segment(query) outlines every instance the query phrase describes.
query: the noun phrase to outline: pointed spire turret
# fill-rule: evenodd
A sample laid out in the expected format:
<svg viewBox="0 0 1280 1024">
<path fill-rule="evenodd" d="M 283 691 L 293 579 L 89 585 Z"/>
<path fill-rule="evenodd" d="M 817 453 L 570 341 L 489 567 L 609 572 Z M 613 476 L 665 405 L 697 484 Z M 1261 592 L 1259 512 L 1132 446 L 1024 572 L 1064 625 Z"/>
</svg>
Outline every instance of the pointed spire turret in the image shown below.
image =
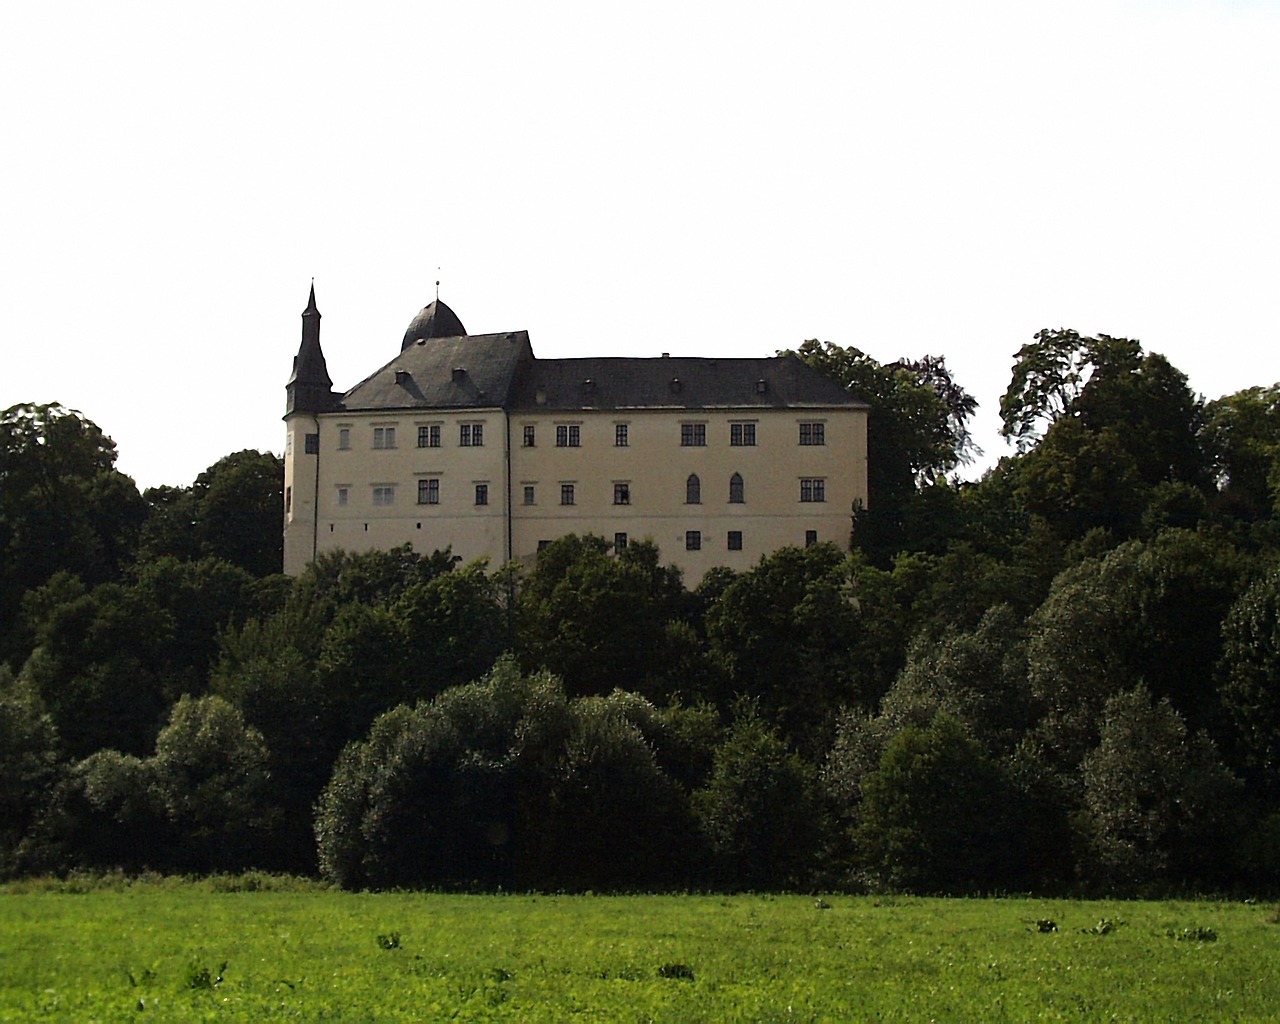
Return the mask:
<svg viewBox="0 0 1280 1024">
<path fill-rule="evenodd" d="M 333 404 L 332 383 L 320 343 L 320 325 L 321 315 L 316 304 L 313 280 L 311 287 L 308 304 L 302 315 L 302 334 L 301 343 L 293 365 L 293 372 L 286 386 L 287 404 L 286 415 L 296 412 L 320 412 Z"/>
</svg>

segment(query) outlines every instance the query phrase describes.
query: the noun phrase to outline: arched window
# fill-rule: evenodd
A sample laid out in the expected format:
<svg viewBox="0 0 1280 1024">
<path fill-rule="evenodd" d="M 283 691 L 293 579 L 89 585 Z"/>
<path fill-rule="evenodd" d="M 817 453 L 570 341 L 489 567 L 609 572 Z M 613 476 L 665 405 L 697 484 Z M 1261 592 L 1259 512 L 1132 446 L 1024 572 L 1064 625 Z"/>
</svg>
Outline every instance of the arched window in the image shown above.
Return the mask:
<svg viewBox="0 0 1280 1024">
<path fill-rule="evenodd" d="M 686 504 L 699 504 L 701 500 L 700 497 L 700 482 L 699 477 L 695 474 L 691 474 L 686 481 Z"/>
<path fill-rule="evenodd" d="M 744 503 L 744 483 L 741 475 L 735 472 L 730 478 L 729 491 L 729 503 Z"/>
</svg>

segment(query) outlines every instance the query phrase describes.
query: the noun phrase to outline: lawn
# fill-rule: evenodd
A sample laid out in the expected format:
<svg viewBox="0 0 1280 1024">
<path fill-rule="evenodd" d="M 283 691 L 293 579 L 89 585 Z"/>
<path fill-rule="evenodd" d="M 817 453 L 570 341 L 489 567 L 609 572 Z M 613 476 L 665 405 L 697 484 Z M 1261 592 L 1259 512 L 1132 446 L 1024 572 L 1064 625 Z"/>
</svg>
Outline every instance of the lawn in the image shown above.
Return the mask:
<svg viewBox="0 0 1280 1024">
<path fill-rule="evenodd" d="M 1280 918 L 1273 907 L 1225 902 L 1088 902 L 1022 899 L 959 900 L 833 896 L 624 896 L 357 894 L 285 886 L 277 891 L 219 891 L 218 884 L 159 881 L 65 891 L 52 887 L 0 887 L 0 1021 L 349 1021 L 690 1022 L 1103 1020 L 1168 1021 L 1280 1020 Z"/>
</svg>

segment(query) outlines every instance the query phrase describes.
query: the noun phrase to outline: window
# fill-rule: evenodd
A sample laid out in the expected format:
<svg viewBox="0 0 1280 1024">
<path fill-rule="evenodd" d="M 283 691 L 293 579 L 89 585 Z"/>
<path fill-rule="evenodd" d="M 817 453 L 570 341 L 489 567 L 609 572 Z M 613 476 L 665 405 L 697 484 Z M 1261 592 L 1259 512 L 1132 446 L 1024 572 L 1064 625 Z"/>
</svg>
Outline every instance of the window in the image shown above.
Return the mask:
<svg viewBox="0 0 1280 1024">
<path fill-rule="evenodd" d="M 339 487 L 337 490 L 337 504 L 340 506 L 347 506 L 349 501 L 349 488 L 345 487 Z"/>
<path fill-rule="evenodd" d="M 556 426 L 556 447 L 580 447 L 580 426 L 575 424 L 569 425 L 561 424 Z"/>
<path fill-rule="evenodd" d="M 615 446 L 620 447 L 624 447 L 629 446 L 629 424 L 624 423 L 615 424 Z"/>
<path fill-rule="evenodd" d="M 291 497 L 292 489 L 291 486 L 285 488 L 285 509 L 286 513 L 291 512 Z"/>
<path fill-rule="evenodd" d="M 393 425 L 386 427 L 375 427 L 373 433 L 373 445 L 374 449 L 394 449 L 396 446 L 396 429 Z"/>
<path fill-rule="evenodd" d="M 428 478 L 418 480 L 418 504 L 434 505 L 439 503 L 440 490 L 439 486 L 440 482 L 438 478 Z"/>
<path fill-rule="evenodd" d="M 818 540 L 818 535 L 816 530 L 807 530 L 805 533 L 805 546 L 808 547 L 815 545 Z"/>
<path fill-rule="evenodd" d="M 420 425 L 418 429 L 417 447 L 421 448 L 437 448 L 441 446 L 441 429 L 439 424 L 434 425 Z"/>
<path fill-rule="evenodd" d="M 799 444 L 807 446 L 818 446 L 825 445 L 825 425 L 821 422 L 801 422 L 799 426 Z"/>
<path fill-rule="evenodd" d="M 706 425 L 702 423 L 683 423 L 681 427 L 681 446 L 696 446 L 700 447 L 706 445 Z"/>
<path fill-rule="evenodd" d="M 728 531 L 727 536 L 727 549 L 731 551 L 741 551 L 743 547 L 741 531 Z"/>
<path fill-rule="evenodd" d="M 736 472 L 730 477 L 729 492 L 729 503 L 744 503 L 744 482 L 742 476 Z"/>
<path fill-rule="evenodd" d="M 560 488 L 561 494 L 560 505 L 575 505 L 575 485 L 571 483 L 562 483 Z"/>
<path fill-rule="evenodd" d="M 483 446 L 483 424 L 477 423 L 460 424 L 459 445 L 463 447 L 478 447 Z"/>
<path fill-rule="evenodd" d="M 628 541 L 626 532 L 619 532 L 614 534 L 614 549 L 616 553 L 620 553 L 626 549 Z"/>
<path fill-rule="evenodd" d="M 488 483 L 477 483 L 475 486 L 475 504 L 478 506 L 484 506 L 488 504 Z"/>
<path fill-rule="evenodd" d="M 320 446 L 319 433 L 309 433 L 305 435 L 304 448 L 305 454 L 319 454 Z"/>
<path fill-rule="evenodd" d="M 625 482 L 619 482 L 614 484 L 614 492 L 613 503 L 616 505 L 630 505 L 630 496 L 629 483 Z"/>
<path fill-rule="evenodd" d="M 535 505 L 535 485 L 523 485 L 523 504 L 528 505 Z"/>
<path fill-rule="evenodd" d="M 343 427 L 338 429 L 338 450 L 350 450 L 350 428 Z"/>
<path fill-rule="evenodd" d="M 686 550 L 691 551 L 697 551 L 701 549 L 701 535 L 700 531 L 686 531 Z"/>
<path fill-rule="evenodd" d="M 536 434 L 535 425 L 529 424 L 523 425 L 523 447 L 534 447 Z"/>
<path fill-rule="evenodd" d="M 692 474 L 687 478 L 686 485 L 686 504 L 700 504 L 700 482 L 699 478 L 696 474 Z"/>
<path fill-rule="evenodd" d="M 393 485 L 375 485 L 372 489 L 373 506 L 390 506 L 394 504 L 395 488 Z"/>
<path fill-rule="evenodd" d="M 802 478 L 800 482 L 800 502 L 825 502 L 825 478 Z"/>
<path fill-rule="evenodd" d="M 730 446 L 756 446 L 756 423 L 731 423 L 730 428 Z"/>
</svg>

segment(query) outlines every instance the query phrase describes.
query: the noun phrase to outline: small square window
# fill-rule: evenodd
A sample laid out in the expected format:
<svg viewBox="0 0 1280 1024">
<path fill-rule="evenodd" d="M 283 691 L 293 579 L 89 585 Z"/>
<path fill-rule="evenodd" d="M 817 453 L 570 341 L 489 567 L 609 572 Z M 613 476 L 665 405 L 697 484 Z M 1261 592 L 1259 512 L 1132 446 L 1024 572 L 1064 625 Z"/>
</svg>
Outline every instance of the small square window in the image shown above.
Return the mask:
<svg viewBox="0 0 1280 1024">
<path fill-rule="evenodd" d="M 626 532 L 619 532 L 614 534 L 614 549 L 616 553 L 620 553 L 626 549 L 628 540 Z"/>
<path fill-rule="evenodd" d="M 438 448 L 441 444 L 441 429 L 439 425 L 422 425 L 418 427 L 418 448 Z"/>
<path fill-rule="evenodd" d="M 825 502 L 825 478 L 802 478 L 800 482 L 800 502 Z"/>
<path fill-rule="evenodd" d="M 732 423 L 730 427 L 731 433 L 730 442 L 731 446 L 756 446 L 756 423 Z"/>
<path fill-rule="evenodd" d="M 535 425 L 529 424 L 523 426 L 523 447 L 535 447 L 536 434 Z"/>
<path fill-rule="evenodd" d="M 630 505 L 630 494 L 629 483 L 626 482 L 614 483 L 614 494 L 613 503 L 616 505 Z"/>
<path fill-rule="evenodd" d="M 742 531 L 728 531 L 727 536 L 727 549 L 731 551 L 741 551 L 743 548 L 742 535 Z"/>
<path fill-rule="evenodd" d="M 697 551 L 701 549 L 701 535 L 700 531 L 686 531 L 686 550 L 691 551 Z"/>
<path fill-rule="evenodd" d="M 615 424 L 615 446 L 620 447 L 624 447 L 629 446 L 629 425 L 624 423 Z"/>
<path fill-rule="evenodd" d="M 434 505 L 439 503 L 439 486 L 440 482 L 438 478 L 427 478 L 418 481 L 418 504 L 425 504 Z"/>
<path fill-rule="evenodd" d="M 560 505 L 570 506 L 575 504 L 575 486 L 571 483 L 561 483 L 561 493 Z"/>
<path fill-rule="evenodd" d="M 373 445 L 374 449 L 394 449 L 396 446 L 396 428 L 392 426 L 387 427 L 375 427 L 373 433 Z"/>
<path fill-rule="evenodd" d="M 338 429 L 338 450 L 350 450 L 350 428 L 343 427 Z"/>
<path fill-rule="evenodd" d="M 488 483 L 477 483 L 475 486 L 475 504 L 478 506 L 484 506 L 488 504 Z"/>
<path fill-rule="evenodd" d="M 808 547 L 815 545 L 818 541 L 818 535 L 816 530 L 805 530 L 805 546 Z"/>
<path fill-rule="evenodd" d="M 523 485 L 523 504 L 528 505 L 535 505 L 535 485 Z"/>
<path fill-rule="evenodd" d="M 821 422 L 806 422 L 799 424 L 799 444 L 805 446 L 818 446 L 825 445 L 825 424 Z"/>
<path fill-rule="evenodd" d="M 372 488 L 372 505 L 382 507 L 394 505 L 395 489 L 393 485 L 377 485 Z"/>
<path fill-rule="evenodd" d="M 309 433 L 305 435 L 304 450 L 306 454 L 319 454 L 320 448 L 319 433 Z"/>
<path fill-rule="evenodd" d="M 706 445 L 706 425 L 702 423 L 683 423 L 681 427 L 681 446 L 696 446 L 700 447 Z"/>
</svg>

